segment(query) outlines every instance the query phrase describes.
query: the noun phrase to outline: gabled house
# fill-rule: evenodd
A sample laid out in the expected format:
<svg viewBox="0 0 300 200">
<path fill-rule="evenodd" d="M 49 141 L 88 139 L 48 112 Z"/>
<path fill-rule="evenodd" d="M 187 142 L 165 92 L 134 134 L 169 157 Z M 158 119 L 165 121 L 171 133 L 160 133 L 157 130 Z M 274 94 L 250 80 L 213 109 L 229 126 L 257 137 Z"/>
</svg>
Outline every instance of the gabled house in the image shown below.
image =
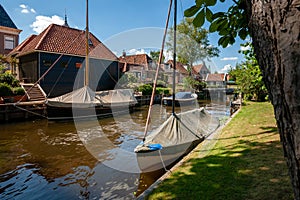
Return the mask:
<svg viewBox="0 0 300 200">
<path fill-rule="evenodd" d="M 184 78 L 190 75 L 189 74 L 189 73 L 181 62 L 176 62 L 176 72 L 175 83 L 182 83 Z M 173 82 L 173 68 L 174 64 L 173 60 L 168 60 L 165 66 L 165 73 L 168 77 L 167 83 L 172 84 Z"/>
<path fill-rule="evenodd" d="M 125 72 L 133 74 L 138 80 L 138 82 L 145 83 L 152 83 L 155 77 L 156 69 L 157 66 L 155 62 L 146 54 L 130 55 L 124 55 L 118 58 L 120 63 L 124 63 L 125 69 L 123 69 L 123 72 Z"/>
<path fill-rule="evenodd" d="M 207 83 L 207 87 L 226 87 L 226 84 L 229 79 L 229 74 L 223 73 L 219 73 L 221 74 L 208 74 L 206 77 L 205 82 Z"/>
<path fill-rule="evenodd" d="M 194 78 L 201 80 L 206 80 L 204 79 L 208 76 L 207 75 L 211 73 L 209 69 L 207 67 L 204 62 L 201 64 L 192 66 L 192 73 L 194 76 Z"/>
<path fill-rule="evenodd" d="M 0 3 L 0 54 L 6 55 L 9 53 L 18 45 L 19 41 L 19 35 L 22 30 L 19 30 L 9 16 Z"/>
<path fill-rule="evenodd" d="M 62 95 L 84 85 L 84 76 L 86 48 L 86 42 L 85 31 L 72 28 L 65 25 L 61 26 L 62 25 L 51 24 L 42 32 L 38 35 L 32 35 L 26 39 L 12 51 L 9 55 L 18 59 L 19 63 L 18 69 L 19 73 L 18 76 L 21 81 L 29 83 L 34 83 L 38 81 L 45 92 L 49 97 Z M 100 41 L 90 32 L 88 44 L 89 52 L 89 87 L 95 90 L 104 90 L 113 89 L 119 78 L 120 72 L 117 57 Z"/>
</svg>

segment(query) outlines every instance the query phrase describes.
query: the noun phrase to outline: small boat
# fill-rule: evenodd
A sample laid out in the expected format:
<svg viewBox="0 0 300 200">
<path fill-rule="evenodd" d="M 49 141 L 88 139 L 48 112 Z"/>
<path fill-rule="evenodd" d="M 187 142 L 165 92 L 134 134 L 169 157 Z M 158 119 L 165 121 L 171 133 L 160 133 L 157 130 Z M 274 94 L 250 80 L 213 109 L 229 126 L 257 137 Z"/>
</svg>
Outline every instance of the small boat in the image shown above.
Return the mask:
<svg viewBox="0 0 300 200">
<path fill-rule="evenodd" d="M 53 98 L 48 98 L 46 102 L 48 119 L 51 120 L 61 120 L 84 119 L 96 117 L 99 118 L 103 118 L 130 112 L 132 111 L 137 102 L 131 89 L 120 89 L 101 91 L 93 91 L 87 86 L 81 88 L 61 96 Z"/>
<path fill-rule="evenodd" d="M 177 92 L 175 95 L 175 106 L 180 106 L 195 105 L 195 104 L 197 101 L 197 94 L 190 92 Z M 172 106 L 173 99 L 172 96 L 168 96 L 170 97 L 163 97 L 162 100 L 164 105 L 168 106 Z"/>
<path fill-rule="evenodd" d="M 141 171 L 146 172 L 154 171 L 160 169 L 165 168 L 176 162 L 186 154 L 190 152 L 193 148 L 201 142 L 219 127 L 219 122 L 216 118 L 211 116 L 204 108 L 198 108 L 200 109 L 195 109 L 185 112 L 177 114 L 172 114 L 160 127 L 149 134 L 142 143 L 139 144 L 134 150 L 137 155 L 138 164 Z"/>
<path fill-rule="evenodd" d="M 164 123 L 152 132 L 148 134 L 148 125 L 150 121 L 151 112 L 155 91 L 155 87 L 157 80 L 158 69 L 157 68 L 148 114 L 143 140 L 134 150 L 136 154 L 139 167 L 142 172 L 148 172 L 163 169 L 167 170 L 167 167 L 173 164 L 180 159 L 186 154 L 190 152 L 195 146 L 201 142 L 219 127 L 219 120 L 211 115 L 203 108 L 197 108 L 179 113 L 175 113 L 175 96 L 174 94 L 170 100 L 172 104 L 172 113 Z M 197 97 L 192 95 L 191 93 L 176 93 L 181 97 L 186 95 L 188 96 L 187 100 L 178 101 L 179 105 L 183 102 L 190 104 L 192 101 L 196 101 Z M 176 20 L 177 0 L 174 1 L 174 27 L 176 27 Z M 175 75 L 173 75 L 173 94 L 175 93 Z M 176 62 L 176 52 L 173 52 L 173 58 L 175 64 Z M 163 48 L 160 52 L 159 65 L 161 62 Z M 173 74 L 175 74 L 176 64 L 173 68 Z M 176 37 L 176 30 L 174 30 L 174 38 Z M 176 40 L 174 39 L 174 47 L 176 45 Z M 172 3 L 170 0 L 170 10 Z"/>
</svg>

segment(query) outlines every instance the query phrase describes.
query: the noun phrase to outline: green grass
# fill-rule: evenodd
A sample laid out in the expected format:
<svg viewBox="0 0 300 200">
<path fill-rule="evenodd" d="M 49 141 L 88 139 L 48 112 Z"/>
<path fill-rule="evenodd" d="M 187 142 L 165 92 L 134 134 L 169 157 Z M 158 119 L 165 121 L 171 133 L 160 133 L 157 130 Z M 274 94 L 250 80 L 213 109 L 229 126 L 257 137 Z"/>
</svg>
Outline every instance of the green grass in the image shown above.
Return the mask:
<svg viewBox="0 0 300 200">
<path fill-rule="evenodd" d="M 165 179 L 146 199 L 216 199 L 224 200 L 228 199 L 232 200 L 253 199 L 257 200 L 268 199 L 272 200 L 293 199 L 292 187 L 289 179 L 287 166 L 283 154 L 282 146 L 280 142 L 274 117 L 272 105 L 269 103 L 258 103 L 248 102 L 241 110 L 222 131 L 217 140 L 216 144 L 205 157 L 200 157 L 206 149 L 201 148 L 201 145 L 193 152 L 184 164 L 176 169 L 169 178 Z"/>
</svg>

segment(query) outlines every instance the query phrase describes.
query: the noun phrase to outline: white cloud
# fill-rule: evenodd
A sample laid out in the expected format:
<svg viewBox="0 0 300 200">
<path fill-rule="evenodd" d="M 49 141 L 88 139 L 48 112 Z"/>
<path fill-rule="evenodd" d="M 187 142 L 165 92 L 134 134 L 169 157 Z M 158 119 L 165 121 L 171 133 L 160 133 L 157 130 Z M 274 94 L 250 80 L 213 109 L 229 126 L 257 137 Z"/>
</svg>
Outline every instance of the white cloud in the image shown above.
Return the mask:
<svg viewBox="0 0 300 200">
<path fill-rule="evenodd" d="M 21 9 L 21 13 L 27 14 L 30 13 L 36 13 L 36 12 L 32 7 L 31 9 L 28 5 L 22 4 L 19 5 L 19 6 Z"/>
<path fill-rule="evenodd" d="M 240 49 L 242 51 L 250 50 L 251 49 L 250 45 L 246 46 L 241 46 Z"/>
<path fill-rule="evenodd" d="M 227 72 L 233 67 L 229 64 L 228 64 L 224 66 L 221 70 L 222 73 Z"/>
<path fill-rule="evenodd" d="M 148 53 L 144 50 L 146 49 L 131 49 L 127 51 L 129 55 L 130 54 L 133 55 L 136 54 L 134 55 L 142 54 L 146 54 Z"/>
<path fill-rule="evenodd" d="M 30 12 L 29 11 L 28 9 L 22 9 L 21 12 L 22 13 L 26 14 Z"/>
<path fill-rule="evenodd" d="M 225 61 L 227 61 L 232 60 L 230 61 L 234 60 L 238 60 L 238 57 L 225 57 L 220 60 Z"/>
<path fill-rule="evenodd" d="M 24 9 L 28 8 L 27 7 L 26 5 L 22 4 L 18 6 Z"/>
<path fill-rule="evenodd" d="M 45 16 L 36 16 L 36 21 L 33 22 L 30 26 L 35 32 L 40 33 L 47 27 L 51 24 L 53 23 L 55 24 L 62 25 L 64 24 L 64 20 L 60 17 L 56 15 L 55 15 L 51 17 Z"/>
</svg>

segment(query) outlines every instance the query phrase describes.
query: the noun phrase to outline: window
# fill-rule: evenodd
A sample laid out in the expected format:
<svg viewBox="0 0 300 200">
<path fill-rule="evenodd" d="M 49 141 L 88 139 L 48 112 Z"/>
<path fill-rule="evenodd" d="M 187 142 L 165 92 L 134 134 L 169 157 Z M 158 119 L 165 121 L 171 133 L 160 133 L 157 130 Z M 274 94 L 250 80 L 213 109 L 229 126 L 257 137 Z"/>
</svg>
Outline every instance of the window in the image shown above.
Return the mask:
<svg viewBox="0 0 300 200">
<path fill-rule="evenodd" d="M 14 37 L 10 36 L 5 36 L 4 39 L 4 49 L 10 49 L 8 50 L 14 49 L 15 46 Z"/>
<path fill-rule="evenodd" d="M 77 69 L 81 68 L 82 64 L 83 63 L 75 63 L 75 65 Z"/>
</svg>

